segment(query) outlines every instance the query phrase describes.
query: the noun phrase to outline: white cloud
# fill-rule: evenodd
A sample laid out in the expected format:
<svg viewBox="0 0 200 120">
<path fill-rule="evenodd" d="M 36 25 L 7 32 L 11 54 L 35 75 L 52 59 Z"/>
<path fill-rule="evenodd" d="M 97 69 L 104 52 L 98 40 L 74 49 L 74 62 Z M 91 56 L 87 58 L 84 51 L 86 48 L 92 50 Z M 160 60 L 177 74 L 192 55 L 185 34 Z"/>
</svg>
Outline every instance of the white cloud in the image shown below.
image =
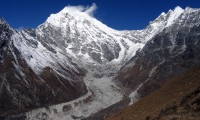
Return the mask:
<svg viewBox="0 0 200 120">
<path fill-rule="evenodd" d="M 86 8 L 83 6 L 71 6 L 69 5 L 67 6 L 61 11 L 66 12 L 83 12 Z"/>
<path fill-rule="evenodd" d="M 94 3 L 90 6 L 86 6 L 88 7 L 80 5 L 78 6 L 71 6 L 69 5 L 65 7 L 62 11 L 62 12 L 67 13 L 69 12 L 70 13 L 82 12 L 90 16 L 93 16 L 94 13 L 97 8 L 96 4 Z"/>
<path fill-rule="evenodd" d="M 93 16 L 94 12 L 97 8 L 96 4 L 94 2 L 89 8 L 88 6 L 84 12 L 91 16 Z"/>
</svg>

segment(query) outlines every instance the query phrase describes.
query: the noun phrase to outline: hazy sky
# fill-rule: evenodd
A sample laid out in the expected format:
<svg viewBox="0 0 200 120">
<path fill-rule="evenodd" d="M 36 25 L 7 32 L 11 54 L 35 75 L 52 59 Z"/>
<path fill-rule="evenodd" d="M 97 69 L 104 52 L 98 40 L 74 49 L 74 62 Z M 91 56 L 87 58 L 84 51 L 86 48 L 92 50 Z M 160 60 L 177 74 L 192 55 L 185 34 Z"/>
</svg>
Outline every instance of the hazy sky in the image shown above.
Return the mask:
<svg viewBox="0 0 200 120">
<path fill-rule="evenodd" d="M 13 28 L 27 27 L 34 28 L 43 23 L 51 13 L 56 13 L 63 9 L 66 5 L 80 5 L 89 6 L 93 4 L 91 3 L 96 3 L 97 9 L 94 15 L 97 19 L 101 21 L 105 24 L 115 29 L 122 30 L 127 29 L 129 30 L 142 29 L 148 25 L 149 21 L 153 20 L 159 15 L 163 12 L 167 12 L 169 9 L 173 9 L 177 6 L 184 8 L 187 6 L 195 8 L 200 8 L 200 0 L 1 0 L 0 5 L 0 17 L 4 18 Z"/>
</svg>

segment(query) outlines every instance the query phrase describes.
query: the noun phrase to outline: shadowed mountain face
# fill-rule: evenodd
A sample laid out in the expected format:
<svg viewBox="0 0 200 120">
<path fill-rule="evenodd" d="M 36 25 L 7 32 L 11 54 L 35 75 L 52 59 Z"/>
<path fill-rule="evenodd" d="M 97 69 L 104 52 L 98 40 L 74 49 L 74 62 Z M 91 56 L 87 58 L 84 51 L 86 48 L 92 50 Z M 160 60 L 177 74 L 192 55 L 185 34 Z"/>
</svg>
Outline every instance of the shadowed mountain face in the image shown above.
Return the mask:
<svg viewBox="0 0 200 120">
<path fill-rule="evenodd" d="M 183 73 L 188 70 L 192 68 L 200 65 L 200 26 L 199 19 L 200 13 L 199 9 L 186 8 L 186 9 L 171 26 L 165 28 L 161 33 L 157 34 L 154 38 L 147 42 L 143 49 L 141 51 L 137 52 L 135 56 L 118 72 L 120 74 L 115 78 L 126 88 L 130 88 L 134 90 L 138 94 L 142 97 L 161 87 L 163 83 L 167 80 Z"/>
<path fill-rule="evenodd" d="M 66 105 L 51 106 L 49 109 L 39 109 L 26 114 L 32 116 L 32 119 L 39 119 L 45 117 L 49 119 L 62 119 L 68 119 L 85 118 L 92 114 L 108 107 L 124 99 L 122 98 L 128 95 L 132 101 L 140 96 L 144 96 L 161 87 L 168 79 L 181 74 L 192 68 L 200 65 L 199 60 L 200 40 L 200 27 L 199 25 L 200 13 L 199 9 L 186 8 L 185 10 L 177 7 L 167 13 L 163 13 L 153 21 L 143 30 L 123 31 L 118 31 L 108 27 L 88 14 L 85 9 L 81 10 L 81 6 L 77 7 L 70 6 L 63 8 L 59 13 L 53 14 L 42 24 L 35 29 L 25 29 L 18 31 L 11 28 L 4 20 L 0 19 L 0 112 L 2 117 L 15 112 L 25 111 L 37 108 L 66 102 Z M 92 111 L 84 110 L 87 108 L 93 108 Z M 43 114 L 39 111 L 47 111 Z M 64 109 L 60 110 L 61 106 Z M 113 81 L 114 76 L 116 80 Z"/>
<path fill-rule="evenodd" d="M 0 32 L 1 40 L 1 44 L 0 53 L 1 59 L 0 68 L 0 96 L 1 94 L 0 101 L 0 112 L 3 113 L 10 110 L 15 111 L 15 109 L 21 109 L 21 110 L 29 108 L 34 108 L 47 105 L 52 104 L 69 101 L 79 97 L 87 92 L 86 87 L 82 80 L 82 78 L 86 72 L 85 70 L 77 67 L 76 70 L 70 69 L 66 66 L 60 66 L 60 70 L 65 71 L 62 76 L 66 75 L 69 78 L 63 77 L 54 71 L 52 67 L 45 66 L 39 74 L 33 71 L 33 70 L 27 63 L 21 52 L 16 47 L 14 42 L 15 42 L 13 38 L 14 34 L 21 34 L 12 30 L 3 19 L 0 23 L 1 33 Z M 34 47 L 38 47 L 38 43 L 36 41 L 21 36 L 17 39 Z M 31 35 L 31 31 L 25 30 L 24 29 L 24 33 L 26 31 L 26 35 Z M 33 58 L 30 54 L 29 59 Z M 74 82 L 70 82 L 71 79 Z"/>
</svg>

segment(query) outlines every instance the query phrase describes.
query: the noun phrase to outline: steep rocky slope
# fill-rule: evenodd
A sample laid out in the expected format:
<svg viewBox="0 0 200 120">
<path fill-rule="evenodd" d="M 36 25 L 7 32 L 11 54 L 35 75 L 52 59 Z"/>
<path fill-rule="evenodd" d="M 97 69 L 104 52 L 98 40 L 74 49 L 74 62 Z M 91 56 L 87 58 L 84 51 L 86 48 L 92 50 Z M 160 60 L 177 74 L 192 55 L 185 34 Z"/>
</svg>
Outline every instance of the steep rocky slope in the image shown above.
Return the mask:
<svg viewBox="0 0 200 120">
<path fill-rule="evenodd" d="M 40 43 L 30 36 L 31 31 L 25 30 L 18 32 L 11 29 L 4 20 L 0 20 L 1 34 L 1 48 L 0 79 L 1 88 L 0 89 L 0 111 L 3 115 L 15 110 L 31 108 L 31 109 L 52 104 L 69 101 L 79 97 L 87 92 L 86 87 L 82 79 L 86 72 L 85 70 L 70 62 L 69 63 L 75 66 L 73 70 L 70 66 L 64 65 L 57 65 L 60 72 L 56 72 L 54 68 L 50 66 L 46 66 L 39 72 L 35 72 L 27 62 L 27 59 L 31 60 L 34 56 L 31 50 L 32 48 L 39 49 L 41 43 Z M 47 57 L 49 54 L 44 54 L 45 48 L 42 48 L 43 52 L 39 53 L 42 57 Z M 23 58 L 23 52 L 29 52 L 29 58 Z M 21 50 L 17 48 L 24 46 L 24 51 L 19 51 Z M 25 51 L 26 47 L 29 50 Z M 33 61 L 30 62 L 34 65 Z"/>
<path fill-rule="evenodd" d="M 198 9 L 186 8 L 179 16 L 174 22 L 171 26 L 168 26 L 161 32 L 149 41 L 146 44 L 142 50 L 136 53 L 136 55 L 124 66 L 122 68 L 118 73 L 120 74 L 116 78 L 120 85 L 124 87 L 127 93 L 130 93 L 130 88 L 135 91 L 131 93 L 130 97 L 133 101 L 137 99 L 139 96 L 142 97 L 161 87 L 163 83 L 172 78 L 183 73 L 188 70 L 196 66 L 200 66 L 200 55 L 199 57 L 200 49 L 200 40 L 199 42 L 200 34 L 200 23 L 198 22 L 200 18 L 200 10 Z M 162 14 L 165 16 L 169 16 L 171 11 L 167 14 Z"/>
<path fill-rule="evenodd" d="M 170 80 L 159 89 L 152 93 L 140 99 L 139 101 L 127 108 L 122 109 L 121 111 L 110 116 L 107 120 L 196 120 L 200 119 L 199 110 L 200 104 L 199 106 L 200 98 L 200 93 L 199 89 L 200 85 L 200 72 L 199 68 L 195 68 L 195 69 L 184 72 L 186 73 L 175 78 Z"/>
</svg>

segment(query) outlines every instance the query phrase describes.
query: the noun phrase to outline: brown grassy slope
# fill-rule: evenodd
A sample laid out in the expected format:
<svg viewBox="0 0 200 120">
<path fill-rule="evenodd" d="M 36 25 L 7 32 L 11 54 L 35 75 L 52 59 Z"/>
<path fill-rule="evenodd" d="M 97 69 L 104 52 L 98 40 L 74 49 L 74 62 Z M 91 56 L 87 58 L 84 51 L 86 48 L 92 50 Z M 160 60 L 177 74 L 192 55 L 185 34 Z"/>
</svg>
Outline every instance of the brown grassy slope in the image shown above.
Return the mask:
<svg viewBox="0 0 200 120">
<path fill-rule="evenodd" d="M 154 118 L 158 116 L 161 110 L 166 108 L 166 107 L 181 101 L 182 98 L 187 95 L 192 91 L 193 91 L 199 87 L 200 85 L 200 69 L 195 69 L 190 71 L 189 71 L 183 75 L 175 78 L 166 83 L 162 88 L 139 100 L 138 102 L 131 106 L 127 108 L 125 108 L 119 112 L 112 115 L 108 118 L 106 119 L 109 120 L 150 120 L 149 117 Z"/>
</svg>

